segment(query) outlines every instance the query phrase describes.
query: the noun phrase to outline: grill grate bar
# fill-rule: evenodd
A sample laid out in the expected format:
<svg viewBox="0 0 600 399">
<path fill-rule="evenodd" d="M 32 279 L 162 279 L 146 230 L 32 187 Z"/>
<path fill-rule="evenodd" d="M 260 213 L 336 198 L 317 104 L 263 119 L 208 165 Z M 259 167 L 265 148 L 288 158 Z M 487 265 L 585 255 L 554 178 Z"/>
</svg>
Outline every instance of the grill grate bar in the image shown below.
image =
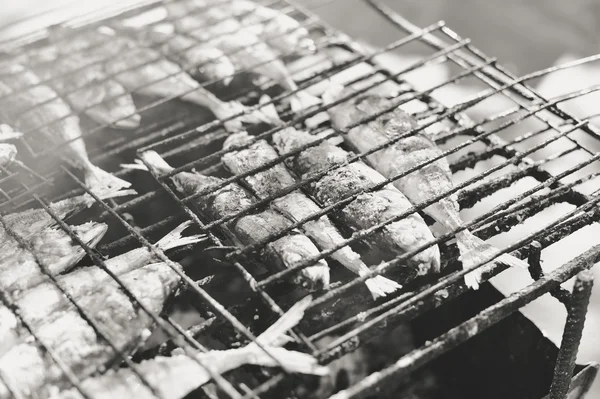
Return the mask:
<svg viewBox="0 0 600 399">
<path fill-rule="evenodd" d="M 600 260 L 600 246 L 596 246 L 546 276 L 484 310 L 477 315 L 420 348 L 400 358 L 396 363 L 382 371 L 374 373 L 355 385 L 332 396 L 328 399 L 341 399 L 352 398 L 370 391 L 384 380 L 393 376 L 406 375 L 419 367 L 502 320 L 522 307 L 575 275 L 579 272 L 587 269 L 596 262 Z"/>
<path fill-rule="evenodd" d="M 130 367 L 135 375 L 141 382 L 149 387 L 154 397 L 161 398 L 155 389 L 140 372 L 138 367 L 122 352 L 118 348 L 116 344 L 101 329 L 95 319 L 88 314 L 67 291 L 64 287 L 49 270 L 47 265 L 37 255 L 30 244 L 28 243 L 20 236 L 5 222 L 4 217 L 0 216 L 0 223 L 4 229 L 18 244 L 22 248 L 32 255 L 41 272 L 53 283 L 77 310 L 82 317 L 94 331 L 97 337 L 106 342 L 117 355 Z M 82 242 L 71 228 L 65 224 L 60 227 L 79 245 L 87 251 L 86 244 Z M 50 215 L 57 220 L 56 214 L 40 200 L 39 202 Z M 79 389 L 81 384 L 74 385 Z M 48 347 L 43 347 L 47 351 Z M 70 374 L 73 374 L 71 369 Z"/>
<path fill-rule="evenodd" d="M 367 0 L 367 3 L 396 26 L 408 33 L 421 30 L 415 26 L 388 7 L 377 0 Z M 518 79 L 504 69 L 496 68 L 473 74 L 485 83 L 493 88 L 498 88 L 498 81 L 502 86 Z M 512 86 L 512 89 L 517 92 L 520 96 L 532 101 L 536 98 L 545 102 L 548 100 L 523 84 L 518 86 Z M 476 64 L 480 61 L 461 52 L 457 54 L 449 56 L 449 59 L 456 63 L 459 67 L 467 67 L 471 64 Z M 424 42 L 435 49 L 443 48 L 449 45 L 442 40 L 431 35 L 425 35 Z M 509 98 L 523 109 L 527 110 L 528 106 L 511 92 L 503 92 L 504 95 Z M 462 41 L 461 37 L 453 31 L 443 27 L 441 31 L 454 41 Z M 476 50 L 474 46 L 468 46 L 470 51 L 481 59 L 485 60 L 489 58 L 483 52 Z M 558 130 L 553 122 L 536 114 L 535 117 L 549 127 Z M 567 137 L 571 141 L 590 154 L 593 154 L 593 152 L 579 145 L 579 143 Z M 563 112 L 562 114 L 565 118 L 576 122 L 575 118 Z M 589 128 L 583 130 L 596 136 L 598 135 Z M 555 109 L 559 110 L 558 107 L 554 107 L 548 111 Z M 524 86 L 525 90 L 520 89 Z"/>
</svg>

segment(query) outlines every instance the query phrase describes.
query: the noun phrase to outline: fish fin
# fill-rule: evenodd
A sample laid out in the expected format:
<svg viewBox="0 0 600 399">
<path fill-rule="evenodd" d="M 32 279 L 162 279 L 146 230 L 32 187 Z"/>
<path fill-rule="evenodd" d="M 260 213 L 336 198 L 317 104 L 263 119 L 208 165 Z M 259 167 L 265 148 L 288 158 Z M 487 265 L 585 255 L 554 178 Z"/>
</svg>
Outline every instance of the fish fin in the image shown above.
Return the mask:
<svg viewBox="0 0 600 399">
<path fill-rule="evenodd" d="M 94 193 L 99 199 L 104 200 L 114 198 L 127 196 L 131 195 L 135 195 L 138 193 L 133 189 L 128 189 L 124 190 L 120 188 L 110 187 L 103 187 L 103 188 Z M 90 195 L 86 193 L 84 194 L 85 206 L 89 208 L 95 204 L 96 200 Z"/>
<path fill-rule="evenodd" d="M 84 173 L 85 177 L 85 183 L 92 192 L 102 192 L 112 188 L 118 189 L 131 187 L 131 183 L 117 177 L 110 173 L 105 171 L 98 167 L 92 164 L 89 164 Z"/>
<path fill-rule="evenodd" d="M 142 153 L 140 156 L 145 162 L 149 164 L 152 169 L 157 173 L 162 174 L 167 173 L 175 169 L 167 163 L 157 152 L 150 150 Z"/>
<path fill-rule="evenodd" d="M 207 237 L 201 234 L 186 237 L 182 237 L 181 234 L 186 228 L 190 226 L 191 221 L 186 221 L 178 226 L 156 243 L 155 245 L 163 251 L 176 248 L 178 247 L 196 243 L 205 239 Z"/>
<path fill-rule="evenodd" d="M 311 355 L 299 352 L 276 347 L 267 347 L 266 351 L 255 345 L 249 346 L 242 349 L 247 352 L 245 364 L 250 364 L 262 366 L 273 367 L 281 366 L 288 372 L 315 375 L 326 375 L 330 372 L 327 367 L 319 365 L 317 359 Z"/>
<path fill-rule="evenodd" d="M 402 288 L 402 286 L 394 281 L 389 279 L 382 276 L 377 276 L 372 278 L 365 281 L 365 284 L 371 293 L 374 300 L 376 300 L 381 297 L 384 297 Z"/>
<path fill-rule="evenodd" d="M 21 138 L 23 134 L 14 130 L 11 126 L 4 124 L 0 124 L 0 142 L 15 139 Z"/>
<path fill-rule="evenodd" d="M 274 104 L 271 100 L 271 97 L 265 94 L 259 99 L 259 104 L 261 104 L 260 110 L 259 110 L 265 119 L 264 122 L 269 124 L 276 125 L 280 125 L 284 123 L 280 118 L 278 114 Z M 272 102 L 268 105 L 262 105 L 265 104 L 269 102 Z"/>
<path fill-rule="evenodd" d="M 331 81 L 324 93 L 321 96 L 323 100 L 324 104 L 329 104 L 333 102 L 340 97 L 345 88 L 342 84 L 341 84 L 332 80 Z"/>
<path fill-rule="evenodd" d="M 457 234 L 457 244 L 461 254 L 459 258 L 463 264 L 463 268 L 468 268 L 489 260 L 499 252 L 497 248 L 475 236 L 470 232 L 465 230 Z M 477 289 L 482 281 L 483 268 L 479 268 L 465 275 L 465 282 L 467 286 L 473 289 Z M 494 263 L 497 262 L 510 266 L 524 268 L 529 268 L 527 263 L 511 255 L 505 254 L 493 260 Z"/>
<path fill-rule="evenodd" d="M 299 91 L 293 95 L 290 99 L 290 106 L 293 113 L 299 113 L 310 108 L 321 104 L 322 100 L 315 96 L 305 91 Z"/>
<path fill-rule="evenodd" d="M 120 167 L 125 169 L 138 170 L 148 171 L 148 168 L 139 160 L 135 160 L 133 164 L 120 164 Z"/>
<path fill-rule="evenodd" d="M 274 347 L 281 346 L 289 340 L 289 337 L 283 335 L 298 324 L 303 317 L 306 310 L 312 301 L 312 296 L 309 295 L 297 302 L 274 323 L 261 334 L 257 337 L 257 341 L 263 345 L 274 346 Z"/>
</svg>

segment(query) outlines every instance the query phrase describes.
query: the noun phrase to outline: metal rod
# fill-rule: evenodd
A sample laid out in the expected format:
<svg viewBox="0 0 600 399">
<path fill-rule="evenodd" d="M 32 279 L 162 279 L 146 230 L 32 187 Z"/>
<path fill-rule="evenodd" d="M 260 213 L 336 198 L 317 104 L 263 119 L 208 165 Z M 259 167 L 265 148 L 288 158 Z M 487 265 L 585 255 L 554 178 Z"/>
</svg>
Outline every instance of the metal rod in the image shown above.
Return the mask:
<svg viewBox="0 0 600 399">
<path fill-rule="evenodd" d="M 399 359 L 391 366 L 381 371 L 373 373 L 355 385 L 332 396 L 328 399 L 345 399 L 362 397 L 384 381 L 392 377 L 404 376 L 420 367 L 426 363 L 485 330 L 517 311 L 521 307 L 537 298 L 572 277 L 577 273 L 590 267 L 600 260 L 600 246 L 595 246 L 557 269 L 548 275 L 486 309 L 477 315 L 418 349 L 413 351 Z M 586 300 L 583 313 L 588 305 Z"/>
<path fill-rule="evenodd" d="M 550 389 L 550 399 L 566 399 L 575 365 L 576 358 L 582 336 L 588 306 L 592 290 L 594 277 L 593 272 L 589 270 L 583 270 L 576 277 L 572 297 L 567 306 L 567 318 L 559 351 L 554 371 L 554 375 Z"/>
</svg>

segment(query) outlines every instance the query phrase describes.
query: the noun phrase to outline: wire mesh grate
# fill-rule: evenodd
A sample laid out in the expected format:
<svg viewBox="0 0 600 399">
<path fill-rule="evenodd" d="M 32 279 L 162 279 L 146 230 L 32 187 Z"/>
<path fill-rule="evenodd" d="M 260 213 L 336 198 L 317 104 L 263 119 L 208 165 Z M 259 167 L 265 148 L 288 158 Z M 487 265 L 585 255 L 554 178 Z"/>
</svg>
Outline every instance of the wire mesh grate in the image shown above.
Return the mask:
<svg viewBox="0 0 600 399">
<path fill-rule="evenodd" d="M 107 201 L 92 192 L 65 166 L 50 168 L 57 153 L 70 143 L 62 142 L 36 152 L 30 145 L 36 132 L 29 130 L 19 142 L 30 150 L 28 162 L 0 167 L 1 211 L 6 215 L 32 206 L 44 209 L 54 221 L 88 255 L 167 336 L 170 344 L 147 351 L 154 354 L 179 346 L 205 369 L 223 393 L 233 398 L 268 396 L 286 379 L 283 372 L 253 377 L 258 384 L 250 388 L 214 371 L 193 354 L 207 349 L 199 340 L 203 335 L 218 336 L 226 343 L 241 341 L 257 342 L 255 310 L 265 308 L 264 320 L 281 315 L 297 299 L 284 296 L 278 287 L 286 287 L 287 279 L 346 246 L 356 246 L 391 224 L 454 194 L 464 210 L 525 178 L 532 177 L 538 184 L 416 249 L 380 263 L 359 277 L 342 279 L 325 292 L 319 292 L 309 307 L 308 321 L 291 331 L 300 346 L 326 364 L 354 351 L 380 335 L 468 292 L 462 277 L 485 264 L 456 272 L 458 252 L 451 239 L 466 228 L 486 240 L 563 201 L 576 208 L 498 252 L 496 258 L 507 252 L 526 260 L 585 226 L 598 222 L 598 191 L 588 196 L 577 189 L 584 183 L 598 179 L 598 171 L 580 175 L 580 171 L 600 160 L 598 152 L 573 136 L 580 132 L 596 141 L 598 134 L 587 118 L 580 121 L 562 110 L 561 103 L 599 91 L 599 85 L 547 100 L 526 83 L 555 72 L 600 60 L 598 55 L 517 78 L 441 22 L 421 30 L 377 3 L 375 8 L 408 35 L 377 51 L 369 51 L 322 22 L 314 14 L 283 0 L 264 3 L 298 19 L 317 39 L 319 53 L 333 48 L 345 55 L 299 81 L 297 90 L 277 91 L 275 83 L 264 83 L 223 94 L 222 101 L 236 100 L 249 105 L 248 113 L 274 104 L 284 122 L 281 126 L 257 131 L 249 143 L 221 150 L 223 140 L 228 136 L 224 123 L 241 115 L 210 121 L 194 107 L 173 102 L 196 90 L 210 89 L 218 80 L 203 82 L 188 91 L 157 100 L 144 99 L 145 104 L 136 110 L 142 114 L 143 124 L 128 137 L 97 124 L 69 142 L 85 138 L 92 161 L 108 165 L 118 177 L 138 180 L 135 170 L 114 168 L 115 164 L 130 162 L 135 156 L 152 149 L 176 166 L 172 171 L 160 175 L 151 171 L 151 177 L 139 185 L 146 189 L 133 199 Z M 255 273 L 253 256 L 269 244 L 308 223 L 339 210 L 364 193 L 377 190 L 437 160 L 431 158 L 414 167 L 361 190 L 250 245 L 230 249 L 221 231 L 229 222 L 262 209 L 287 194 L 310 185 L 332 171 L 360 160 L 405 138 L 432 130 L 443 123 L 443 131 L 432 138 L 442 147 L 454 174 L 499 156 L 502 160 L 445 192 L 365 230 L 354 232 L 340 243 L 288 269 L 273 273 Z M 307 149 L 336 138 L 399 107 L 417 103 L 425 107 L 419 127 L 302 180 L 239 211 L 214 221 L 194 209 L 193 203 L 274 166 Z M 332 396 L 338 399 L 363 395 L 394 375 L 407 374 L 507 316 L 539 296 L 554 289 L 600 259 L 597 246 L 548 276 L 537 271 L 534 283 L 490 307 L 430 343 L 406 355 L 366 380 Z M 340 131 L 329 130 L 329 121 L 320 122 L 318 139 L 247 172 L 228 177 L 220 159 L 232 151 L 245 149 L 260 139 L 267 140 L 286 127 L 302 126 L 337 104 L 392 83 L 398 94 L 389 107 Z M 175 271 L 182 283 L 177 297 L 193 296 L 195 306 L 211 317 L 189 331 L 167 316 L 161 316 L 144 305 L 105 264 L 104 255 L 113 256 L 135 246 L 142 246 Z M 223 263 L 230 263 L 245 285 L 247 296 L 231 306 L 224 306 L 215 296 L 191 277 L 190 266 L 175 262 L 188 256 L 198 262 L 200 249 L 185 248 L 168 256 L 151 241 L 183 220 L 191 220 L 199 232 L 207 235 L 214 250 L 219 250 Z M 396 271 L 412 257 L 436 244 L 442 245 L 443 263 L 450 272 L 432 281 L 411 285 L 414 275 L 407 277 L 408 289 L 383 301 L 373 301 L 366 290 L 358 288 L 370 277 Z M 93 197 L 99 208 L 87 212 L 90 219 L 108 223 L 112 231 L 97 249 L 87 243 L 49 207 L 49 202 L 84 193 Z M 282 103 L 298 92 L 306 90 L 365 63 L 370 69 L 347 82 L 362 87 L 348 96 L 294 116 Z M 402 79 L 406 74 L 435 63 L 452 63 L 461 71 L 442 83 L 419 92 Z M 393 74 L 377 63 L 378 56 L 418 42 L 431 46 L 432 54 Z M 201 168 L 201 174 L 221 176 L 220 182 L 186 197 L 177 194 L 168 181 L 175 175 Z M 434 99 L 435 90 L 473 78 L 486 86 L 486 90 L 449 108 Z M 2 218 L 0 222 L 18 246 L 32 253 L 42 273 L 56 285 L 102 340 L 103 335 L 94 318 L 70 296 L 30 247 Z M 77 375 L 36 335 L 10 299 L 10 293 L 2 292 L 4 302 L 84 397 L 89 397 Z M 464 112 L 498 94 L 515 105 L 480 121 L 472 121 Z M 158 6 L 152 2 L 106 20 L 87 22 L 72 33 L 78 35 Z M 158 398 L 160 393 L 131 360 L 128 353 L 106 339 L 114 352 Z M 544 166 L 579 151 L 586 153 L 584 160 L 554 175 Z M 33 53 L 46 43 L 35 35 L 12 42 L 13 48 Z M 530 157 L 558 142 L 571 145 L 537 159 Z M 337 338 L 323 348 L 314 345 L 320 338 L 337 334 Z M 158 217 L 145 217 L 145 210 L 165 207 Z M 486 280 L 505 269 L 499 265 L 485 272 Z M 276 93 L 266 102 L 256 102 L 260 92 Z M 544 128 L 530 129 L 526 122 L 535 118 Z M 503 138 L 508 128 L 521 129 L 515 137 Z M 259 64 L 235 74 L 246 74 L 263 65 Z M 102 58 L 81 68 L 110 61 Z M 193 65 L 177 73 L 188 72 L 203 65 Z M 174 73 L 147 84 L 173 78 Z M 319 67 L 322 59 L 304 67 Z M 479 142 L 483 149 L 468 151 Z M 279 57 L 295 58 L 294 51 Z M 58 75 L 41 84 L 65 77 Z M 91 46 L 105 46 L 109 42 L 100 42 Z M 211 6 L 193 11 L 200 14 Z M 0 99 L 10 101 L 11 93 Z M 145 66 L 132 64 L 131 70 Z"/>
</svg>

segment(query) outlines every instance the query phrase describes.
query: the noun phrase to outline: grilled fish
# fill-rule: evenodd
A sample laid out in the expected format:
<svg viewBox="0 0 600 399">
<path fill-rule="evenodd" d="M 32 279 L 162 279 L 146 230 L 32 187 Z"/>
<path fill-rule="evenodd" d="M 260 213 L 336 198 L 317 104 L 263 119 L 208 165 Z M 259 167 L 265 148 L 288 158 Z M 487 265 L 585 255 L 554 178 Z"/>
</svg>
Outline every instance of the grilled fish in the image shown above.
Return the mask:
<svg viewBox="0 0 600 399">
<path fill-rule="evenodd" d="M 56 221 L 52 217 L 44 208 L 35 208 L 4 216 L 4 223 L 12 229 L 16 235 L 24 238 L 33 236 L 48 227 L 55 225 Z M 63 219 L 95 204 L 95 199 L 87 193 L 82 195 L 65 199 L 49 204 L 49 208 L 61 219 Z M 106 199 L 119 197 L 136 194 L 135 190 L 106 189 L 96 195 L 101 199 Z M 3 252 L 4 246 L 8 245 L 12 246 L 17 245 L 2 225 L 0 225 L 0 252 Z"/>
<path fill-rule="evenodd" d="M 426 161 L 440 156 L 442 152 L 430 139 L 421 134 L 414 134 L 366 157 L 370 164 L 386 177 L 392 177 Z M 344 135 L 345 140 L 360 152 L 366 151 L 417 128 L 418 124 L 413 117 L 396 107 L 392 112 L 384 114 L 372 122 L 355 127 Z M 416 205 L 429 200 L 453 188 L 452 176 L 447 160 L 441 158 L 395 181 L 394 185 L 407 196 L 412 203 Z M 376 113 L 382 112 L 393 105 L 392 100 L 377 95 L 364 95 L 329 109 L 333 125 L 338 129 L 344 130 L 353 123 Z M 464 268 L 469 268 L 488 259 L 500 251 L 466 230 L 456 234 L 457 242 Z M 450 195 L 425 208 L 424 211 L 450 232 L 464 224 L 459 215 L 459 208 L 456 195 Z M 510 266 L 528 268 L 527 263 L 509 254 L 498 257 L 497 261 Z M 481 282 L 481 268 L 465 275 L 465 284 L 476 290 Z M 333 101 L 336 97 L 348 92 L 339 87 L 333 88 L 326 94 L 327 101 Z"/>
<path fill-rule="evenodd" d="M 139 29 L 135 29 L 122 26 L 112 26 L 119 33 L 131 37 L 143 45 L 158 50 L 173 62 L 177 63 L 190 75 L 201 80 L 216 81 L 222 82 L 227 87 L 236 73 L 235 67 L 231 61 L 221 50 L 214 46 L 206 43 L 202 43 L 191 37 L 175 32 L 170 33 L 162 31 L 157 26 Z"/>
<path fill-rule="evenodd" d="M 250 30 L 245 28 L 237 21 L 229 17 L 228 8 L 212 7 L 200 14 L 194 14 L 176 19 L 174 23 L 176 29 L 203 42 L 209 42 L 224 51 L 238 69 L 256 73 L 268 77 L 286 89 L 292 91 L 298 90 L 298 86 L 292 78 L 285 65 L 271 48 Z M 293 112 L 297 113 L 321 103 L 320 99 L 303 90 L 290 96 L 290 105 Z M 187 12 L 193 13 L 193 8 L 189 9 L 190 5 L 183 2 L 170 2 L 165 5 L 170 15 L 180 15 Z"/>
<path fill-rule="evenodd" d="M 8 166 L 13 163 L 16 157 L 17 153 L 17 149 L 14 145 L 6 143 L 0 143 L 0 167 L 4 167 Z"/>
<path fill-rule="evenodd" d="M 141 362 L 138 366 L 139 372 L 152 383 L 161 398 L 168 399 L 179 399 L 211 380 L 210 374 L 199 363 L 210 366 L 216 373 L 221 374 L 247 364 L 269 367 L 283 365 L 288 372 L 318 375 L 326 375 L 329 369 L 318 365 L 317 360 L 308 354 L 287 350 L 279 347 L 289 341 L 285 333 L 299 322 L 310 300 L 302 300 L 294 306 L 266 331 L 258 337 L 257 341 L 267 349 L 268 353 L 253 343 L 241 348 L 225 350 L 214 350 L 197 354 L 197 361 L 185 355 L 174 355 L 170 357 L 159 357 Z M 142 399 L 155 397 L 146 385 L 140 384 L 138 378 L 131 369 L 122 368 L 116 371 L 110 371 L 101 376 L 84 380 L 82 386 L 86 392 L 90 392 L 94 398 L 137 398 Z M 78 399 L 83 397 L 80 392 L 73 388 L 60 393 L 55 399 Z M 276 362 L 269 354 L 277 358 Z"/>
<path fill-rule="evenodd" d="M 223 230 L 235 244 L 241 247 L 261 241 L 272 234 L 276 233 L 291 225 L 291 221 L 276 211 L 267 208 L 267 210 L 240 217 L 228 223 Z M 309 238 L 297 230 L 292 230 L 290 233 L 266 245 L 261 252 L 261 259 L 266 259 L 268 265 L 274 266 L 278 269 L 289 268 L 319 254 L 318 250 Z M 233 215 L 255 203 L 256 199 L 240 186 L 236 184 L 230 184 L 208 195 L 197 198 L 194 203 L 198 211 L 210 220 L 214 220 Z M 170 177 L 179 193 L 187 196 L 220 183 L 223 179 L 190 172 L 182 172 Z M 329 283 L 329 269 L 325 260 L 321 259 L 314 264 L 301 270 L 302 275 L 312 287 L 326 287 Z M 155 151 L 147 151 L 142 154 L 142 158 L 154 169 L 156 173 L 163 174 L 174 170 Z M 125 167 L 145 169 L 144 165 L 125 166 Z"/>
<path fill-rule="evenodd" d="M 73 305 L 62 311 L 54 313 L 46 322 L 33 328 L 35 332 L 78 377 L 85 378 L 111 361 L 120 358 L 106 341 L 98 336 L 93 328 L 81 316 Z M 90 294 L 77 301 L 78 305 L 93 319 L 104 336 L 110 340 L 121 353 L 126 353 L 135 348 L 142 341 L 141 337 L 148 335 L 148 330 L 152 325 L 152 318 L 136 304 L 132 303 L 129 297 L 118 285 L 115 280 L 104 283 Z M 0 380 L 9 386 L 13 391 L 25 397 L 48 384 L 64 382 L 64 375 L 58 366 L 45 356 L 44 352 L 33 342 L 27 341 L 12 348 L 0 358 Z M 155 263 L 122 275 L 120 280 L 146 308 L 155 313 L 161 312 L 166 300 L 178 285 L 179 279 L 177 273 L 170 267 L 163 263 Z"/>
<path fill-rule="evenodd" d="M 130 186 L 131 184 L 104 171 L 91 163 L 88 157 L 84 141 L 81 137 L 82 133 L 79 126 L 79 118 L 73 114 L 69 106 L 49 87 L 41 84 L 39 77 L 29 70 L 19 64 L 5 64 L 0 66 L 0 96 L 8 96 L 5 100 L 0 102 L 3 111 L 17 129 L 30 134 L 41 133 L 51 140 L 67 143 L 63 146 L 65 157 L 77 167 L 83 170 L 86 184 L 92 191 L 100 191 L 108 187 L 115 188 L 125 188 Z"/>
<path fill-rule="evenodd" d="M 411 205 L 407 198 L 391 184 L 381 189 L 361 194 L 338 212 L 332 213 L 342 223 L 358 231 L 370 228 L 406 211 Z M 319 203 L 325 206 L 331 205 L 361 190 L 386 180 L 383 176 L 362 162 L 358 161 L 337 168 L 325 174 L 322 178 L 308 186 L 308 190 Z M 392 256 L 417 248 L 435 238 L 420 215 L 413 213 L 398 221 L 393 222 L 369 238 L 369 243 Z M 350 153 L 325 141 L 316 146 L 310 147 L 295 156 L 287 158 L 286 163 L 303 179 L 309 177 L 336 165 L 341 165 L 350 157 Z M 290 127 L 273 134 L 273 142 L 281 155 L 315 141 L 315 137 Z M 412 260 L 416 266 L 419 275 L 440 271 L 440 254 L 437 246 L 432 246 L 414 256 Z"/>
<path fill-rule="evenodd" d="M 85 256 L 85 250 L 74 243 L 66 232 L 58 228 L 47 228 L 34 236 L 26 239 L 33 252 L 53 276 L 70 269 Z M 29 251 L 16 245 L 4 246 L 0 259 L 0 288 L 11 293 L 27 289 L 40 283 L 46 278 L 40 267 L 36 261 L 36 257 Z M 77 226 L 73 226 L 73 230 L 82 241 L 92 248 L 102 239 L 107 230 L 107 225 L 102 223 L 90 222 Z"/>
<path fill-rule="evenodd" d="M 223 164 L 234 174 L 242 174 L 250 171 L 276 159 L 278 155 L 274 148 L 264 140 L 259 140 L 246 149 L 226 153 L 222 158 Z M 242 180 L 248 189 L 261 199 L 267 198 L 296 183 L 295 179 L 283 164 L 278 164 L 270 168 L 247 177 Z M 300 191 L 296 190 L 272 201 L 272 207 L 293 221 L 297 222 L 322 210 L 315 202 Z M 317 219 L 304 223 L 300 228 L 323 250 L 329 249 L 345 240 L 327 216 L 323 216 Z M 356 274 L 363 275 L 369 272 L 369 268 L 362 262 L 359 255 L 348 246 L 332 253 L 331 257 Z M 382 276 L 377 276 L 364 282 L 375 299 L 395 291 L 402 286 Z M 224 143 L 225 150 L 247 143 L 251 138 L 245 131 L 229 136 Z"/>
<path fill-rule="evenodd" d="M 80 113 L 84 113 L 94 121 L 104 126 L 109 126 L 120 129 L 134 129 L 140 126 L 141 117 L 137 112 L 136 107 L 131 96 L 122 85 L 107 75 L 101 63 L 102 60 L 79 52 L 68 54 L 60 54 L 57 46 L 48 46 L 24 57 L 30 68 L 49 86 L 65 99 L 72 109 Z"/>
<path fill-rule="evenodd" d="M 317 47 L 306 28 L 293 18 L 281 11 L 261 5 L 255 2 L 246 0 L 234 0 L 224 4 L 222 7 L 230 11 L 230 15 L 236 15 L 244 26 L 258 36 L 271 47 L 284 54 L 288 54 L 290 50 L 295 51 L 303 55 L 309 55 L 314 53 Z"/>
<path fill-rule="evenodd" d="M 57 285 L 53 282 L 46 281 L 24 292 L 16 301 L 21 313 L 21 317 L 31 325 L 40 322 L 62 307 L 67 306 L 69 302 Z M 112 278 L 101 267 L 91 266 L 78 269 L 66 274 L 58 276 L 57 279 L 68 294 L 77 300 Z M 145 266 L 153 260 L 153 255 L 147 248 L 141 247 L 105 261 L 106 268 L 116 275 L 121 275 Z M 185 222 L 164 237 L 155 244 L 157 248 L 164 251 L 199 242 L 205 237 L 201 235 L 196 235 L 182 238 L 181 234 L 192 222 Z M 0 335 L 0 342 L 6 342 L 11 335 L 18 335 L 16 328 L 14 330 L 6 329 L 0 330 L 4 335 Z M 5 321 L 1 317 L 5 312 L 0 311 L 0 325 L 9 325 L 11 318 Z"/>
<path fill-rule="evenodd" d="M 239 114 L 246 113 L 223 123 L 228 131 L 238 131 L 242 129 L 242 122 L 253 123 L 279 123 L 279 118 L 274 122 L 274 115 L 264 114 L 257 109 L 249 113 L 248 108 L 236 101 L 224 102 L 204 88 L 176 64 L 163 57 L 161 53 L 149 47 L 142 46 L 125 36 L 114 36 L 107 35 L 108 43 L 95 47 L 88 52 L 102 56 L 106 61 L 104 65 L 106 71 L 130 91 L 151 96 L 170 97 L 177 97 L 181 99 L 210 109 L 217 118 L 224 120 Z M 100 32 L 89 32 L 89 35 L 104 34 Z"/>
</svg>

